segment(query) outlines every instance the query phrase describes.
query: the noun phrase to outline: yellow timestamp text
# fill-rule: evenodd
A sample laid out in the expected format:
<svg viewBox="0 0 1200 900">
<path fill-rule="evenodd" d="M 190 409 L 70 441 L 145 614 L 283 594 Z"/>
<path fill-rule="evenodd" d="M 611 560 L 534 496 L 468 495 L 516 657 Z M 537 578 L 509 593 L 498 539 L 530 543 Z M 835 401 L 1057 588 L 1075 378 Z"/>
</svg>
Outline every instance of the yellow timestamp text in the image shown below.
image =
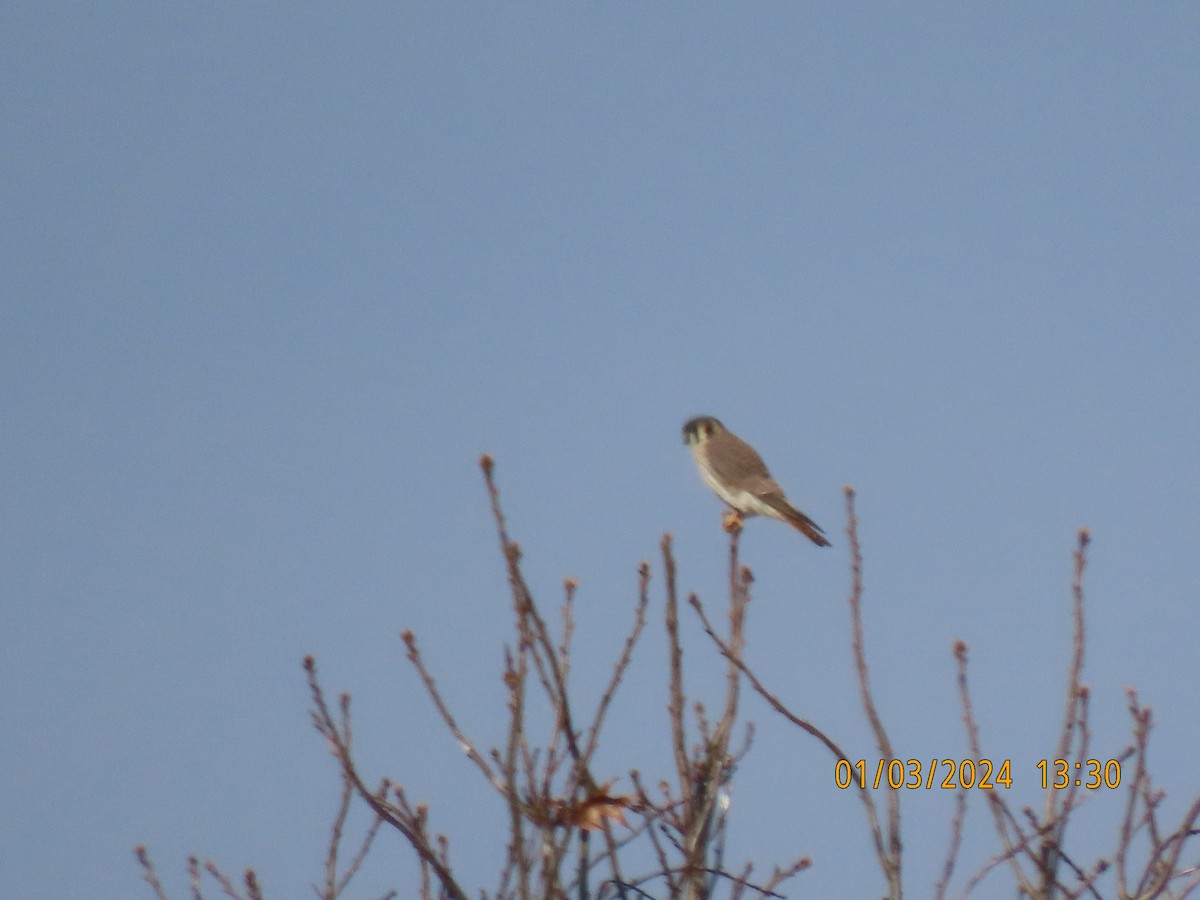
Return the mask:
<svg viewBox="0 0 1200 900">
<path fill-rule="evenodd" d="M 864 760 L 852 761 L 840 758 L 835 765 L 835 784 L 842 789 L 852 787 L 879 789 L 883 787 L 894 789 L 973 789 L 992 790 L 998 786 L 1012 788 L 1011 761 L 1006 759 L 997 763 L 987 759 L 935 759 L 928 760 L 908 759 L 879 760 L 872 766 Z"/>
<path fill-rule="evenodd" d="M 1040 760 L 1036 765 L 1041 775 L 1041 788 L 1060 790 L 1072 785 L 1092 790 L 1102 787 L 1115 790 L 1121 783 L 1121 761 L 1113 758 L 1106 761 L 1091 759 L 1072 762 L 1062 759 Z"/>
</svg>

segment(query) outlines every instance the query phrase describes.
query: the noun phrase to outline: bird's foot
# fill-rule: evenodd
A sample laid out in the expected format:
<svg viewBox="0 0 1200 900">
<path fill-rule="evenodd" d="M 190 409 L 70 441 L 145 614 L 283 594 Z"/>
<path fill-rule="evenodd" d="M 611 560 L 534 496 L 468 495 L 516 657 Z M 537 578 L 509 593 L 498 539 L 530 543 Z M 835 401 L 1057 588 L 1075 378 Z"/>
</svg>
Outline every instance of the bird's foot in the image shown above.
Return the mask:
<svg viewBox="0 0 1200 900">
<path fill-rule="evenodd" d="M 741 513 L 736 510 L 730 509 L 723 513 L 722 524 L 723 529 L 728 533 L 733 534 L 741 531 L 744 523 L 744 519 Z"/>
</svg>

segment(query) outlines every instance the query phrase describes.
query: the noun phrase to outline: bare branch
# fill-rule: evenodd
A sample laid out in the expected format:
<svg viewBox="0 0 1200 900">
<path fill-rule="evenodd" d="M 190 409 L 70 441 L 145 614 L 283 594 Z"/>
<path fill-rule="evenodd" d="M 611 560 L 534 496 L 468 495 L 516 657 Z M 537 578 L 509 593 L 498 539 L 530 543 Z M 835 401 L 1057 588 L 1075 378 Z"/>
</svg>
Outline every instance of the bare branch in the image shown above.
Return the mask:
<svg viewBox="0 0 1200 900">
<path fill-rule="evenodd" d="M 644 561 L 639 565 L 639 594 L 634 623 L 627 637 L 620 656 L 614 666 L 613 673 L 599 703 L 591 725 L 588 730 L 588 738 L 583 753 L 583 760 L 589 763 L 597 748 L 600 734 L 605 716 L 619 686 L 631 662 L 634 648 L 644 628 L 646 619 L 645 613 L 649 602 L 648 589 L 650 578 L 650 564 Z"/>
<path fill-rule="evenodd" d="M 1077 547 L 1074 553 L 1074 568 L 1072 584 L 1073 635 L 1072 640 L 1072 656 L 1068 671 L 1063 721 L 1056 752 L 1055 759 L 1067 760 L 1080 728 L 1086 727 L 1080 720 L 1080 705 L 1081 678 L 1086 640 L 1084 608 L 1083 577 L 1086 564 L 1086 549 L 1091 537 L 1088 528 L 1080 528 Z M 1043 892 L 1051 891 L 1056 883 L 1057 855 L 1063 844 L 1067 818 L 1057 815 L 1059 803 L 1068 804 L 1074 799 L 1048 786 L 1046 793 L 1042 821 L 1058 820 L 1058 828 L 1047 840 L 1044 856 L 1039 861 Z"/>
<path fill-rule="evenodd" d="M 1013 875 L 1021 889 L 1032 896 L 1033 888 L 1016 858 L 1020 848 L 1025 846 L 1025 837 L 1003 798 L 997 790 L 991 790 L 985 794 L 992 815 L 997 836 L 1003 849 L 1001 854 L 996 857 L 978 873 L 977 879 L 981 880 L 994 865 L 1008 861 L 1012 867 Z M 979 732 L 973 710 L 968 679 L 968 658 L 967 645 L 961 640 L 955 643 L 955 654 L 957 662 L 957 679 L 963 722 L 966 729 L 968 744 L 972 757 L 977 760 L 985 758 L 982 749 Z"/>
<path fill-rule="evenodd" d="M 847 513 L 847 527 L 851 556 L 852 586 L 849 598 L 853 634 L 852 645 L 862 704 L 874 733 L 882 759 L 888 762 L 896 758 L 888 735 L 876 708 L 870 684 L 866 656 L 861 607 L 863 594 L 862 559 L 857 530 L 857 519 L 854 506 L 855 490 L 847 484 L 844 488 Z M 901 875 L 900 792 L 889 784 L 887 788 L 887 850 L 878 857 L 889 887 L 889 897 L 898 900 L 902 894 Z"/>
<path fill-rule="evenodd" d="M 315 660 L 310 656 L 305 658 L 304 665 L 314 706 L 312 714 L 317 729 L 326 738 L 341 766 L 345 777 L 349 779 L 358 794 L 378 816 L 403 834 L 423 862 L 433 870 L 447 896 L 454 900 L 467 900 L 467 895 L 457 883 L 444 860 L 428 840 L 421 821 L 405 810 L 388 803 L 384 797 L 368 789 L 357 772 L 352 759 L 349 741 L 349 697 L 345 694 L 342 701 L 343 721 L 340 726 L 332 717 L 316 675 Z"/>
<path fill-rule="evenodd" d="M 135 856 L 143 872 L 143 878 L 150 886 L 158 900 L 169 900 L 156 874 L 154 866 L 144 845 L 138 845 L 134 848 Z"/>
<path fill-rule="evenodd" d="M 684 720 L 685 700 L 682 683 L 682 646 L 679 633 L 678 600 L 675 563 L 672 551 L 672 537 L 670 533 L 665 533 L 660 544 L 664 563 L 666 594 L 665 620 L 670 649 L 669 699 L 668 706 L 676 771 L 680 779 L 680 789 L 685 795 L 689 789 L 690 775 L 690 766 L 687 753 Z"/>
<path fill-rule="evenodd" d="M 472 760 L 492 785 L 502 797 L 507 797 L 505 786 L 473 744 L 461 730 L 437 688 L 436 683 L 423 662 L 413 632 L 406 630 L 400 635 L 407 649 L 407 657 L 417 671 L 444 722 L 467 757 Z"/>
</svg>

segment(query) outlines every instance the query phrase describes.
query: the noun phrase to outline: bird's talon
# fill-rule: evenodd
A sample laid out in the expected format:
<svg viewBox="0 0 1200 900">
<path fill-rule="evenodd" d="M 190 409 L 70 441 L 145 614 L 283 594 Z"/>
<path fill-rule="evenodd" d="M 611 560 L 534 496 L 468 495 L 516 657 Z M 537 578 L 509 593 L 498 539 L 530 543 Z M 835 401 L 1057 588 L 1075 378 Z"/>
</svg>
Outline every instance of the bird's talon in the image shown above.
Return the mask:
<svg viewBox="0 0 1200 900">
<path fill-rule="evenodd" d="M 736 510 L 728 510 L 723 514 L 722 523 L 722 527 L 728 533 L 733 534 L 742 530 L 744 521 L 742 514 Z"/>
</svg>

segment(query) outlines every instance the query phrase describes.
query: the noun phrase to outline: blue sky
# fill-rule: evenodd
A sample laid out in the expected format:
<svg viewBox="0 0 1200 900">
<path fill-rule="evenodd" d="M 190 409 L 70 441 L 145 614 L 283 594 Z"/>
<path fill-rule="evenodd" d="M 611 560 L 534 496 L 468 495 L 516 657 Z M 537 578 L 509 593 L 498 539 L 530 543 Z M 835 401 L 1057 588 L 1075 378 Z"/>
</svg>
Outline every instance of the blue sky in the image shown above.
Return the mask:
<svg viewBox="0 0 1200 900">
<path fill-rule="evenodd" d="M 1018 769 L 1017 802 L 1040 803 L 1034 763 L 1053 751 L 1066 671 L 1071 553 L 1077 527 L 1093 528 L 1087 609 L 1096 755 L 1115 755 L 1129 742 L 1123 688 L 1135 684 L 1157 716 L 1152 761 L 1173 813 L 1197 792 L 1195 647 L 1200 359 L 1200 8 L 1184 4 L 828 4 L 547 6 L 10 3 L 0 15 L 3 229 L 0 245 L 0 764 L 0 880 L 14 896 L 146 897 L 130 848 L 147 843 L 171 892 L 183 896 L 185 855 L 210 856 L 233 873 L 254 865 L 272 897 L 302 896 L 316 879 L 337 789 L 335 767 L 310 725 L 300 659 L 313 652 L 329 689 L 354 693 L 362 766 L 429 802 L 469 885 L 493 887 L 500 806 L 445 733 L 403 657 L 399 631 L 412 628 L 465 728 L 485 747 L 504 739 L 500 661 L 510 605 L 476 459 L 489 450 L 536 595 L 554 610 L 564 576 L 579 578 L 576 680 L 580 704 L 595 696 L 632 616 L 639 560 L 656 563 L 651 629 L 611 718 L 610 773 L 668 774 L 659 536 L 674 533 L 683 588 L 719 604 L 724 575 L 720 506 L 697 479 L 678 430 L 691 414 L 712 413 L 759 448 L 789 495 L 830 533 L 834 548 L 820 551 L 775 522 L 750 522 L 742 554 L 757 576 L 749 626 L 750 663 L 793 705 L 861 757 L 874 755 L 851 679 L 842 485 L 857 487 L 866 566 L 867 638 L 882 712 L 902 755 L 962 757 L 950 644 L 967 640 L 985 749 Z M 732 856 L 769 864 L 812 855 L 791 896 L 864 896 L 881 891 L 858 801 L 832 787 L 832 759 L 748 698 L 759 738 L 735 788 Z M 925 896 L 940 867 L 951 795 L 905 795 L 908 891 Z M 414 884 L 407 855 L 389 838 L 358 893 Z M 1113 847 L 1112 798 L 1096 797 L 1076 845 L 1084 860 Z M 697 694 L 716 702 L 717 662 L 693 623 L 687 653 Z M 971 872 L 994 851 L 986 810 L 974 800 L 962 871 Z"/>
</svg>

